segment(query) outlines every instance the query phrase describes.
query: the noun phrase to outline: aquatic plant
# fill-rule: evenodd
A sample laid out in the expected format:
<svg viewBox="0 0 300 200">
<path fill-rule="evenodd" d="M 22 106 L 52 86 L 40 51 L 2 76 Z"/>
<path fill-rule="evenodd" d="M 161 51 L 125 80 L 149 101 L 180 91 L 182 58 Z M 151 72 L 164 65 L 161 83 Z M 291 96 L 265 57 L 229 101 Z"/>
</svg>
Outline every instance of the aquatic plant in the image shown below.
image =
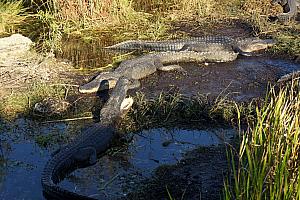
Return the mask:
<svg viewBox="0 0 300 200">
<path fill-rule="evenodd" d="M 224 199 L 272 199 L 276 200 L 285 199 L 299 199 L 300 195 L 300 168 L 299 163 L 300 141 L 300 90 L 298 81 L 294 81 L 291 85 L 281 88 L 277 91 L 274 87 L 270 89 L 264 103 L 261 107 L 257 106 L 256 111 L 257 116 L 256 121 L 253 125 L 250 124 L 246 132 L 241 133 L 240 147 L 238 149 L 230 148 L 228 156 L 232 171 L 230 176 L 225 182 Z"/>
</svg>

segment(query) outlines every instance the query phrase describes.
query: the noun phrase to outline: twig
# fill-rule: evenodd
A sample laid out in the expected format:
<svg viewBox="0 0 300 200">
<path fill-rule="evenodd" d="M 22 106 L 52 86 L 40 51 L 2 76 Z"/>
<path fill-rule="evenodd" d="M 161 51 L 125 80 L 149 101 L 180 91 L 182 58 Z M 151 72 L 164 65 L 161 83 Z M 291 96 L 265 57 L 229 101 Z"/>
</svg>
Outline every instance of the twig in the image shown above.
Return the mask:
<svg viewBox="0 0 300 200">
<path fill-rule="evenodd" d="M 119 175 L 118 173 L 117 175 L 116 175 L 113 177 L 100 188 L 99 189 L 99 190 L 103 190 L 116 179 Z"/>
<path fill-rule="evenodd" d="M 68 86 L 75 87 L 79 87 L 79 85 L 75 84 L 65 84 L 61 83 L 63 84 L 52 84 L 49 86 Z"/>
<path fill-rule="evenodd" d="M 45 123 L 49 123 L 64 122 L 73 121 L 80 120 L 93 119 L 93 117 L 91 116 L 86 116 L 88 117 L 83 117 L 73 118 L 65 119 L 57 120 L 53 120 L 42 122 L 44 124 Z"/>
</svg>

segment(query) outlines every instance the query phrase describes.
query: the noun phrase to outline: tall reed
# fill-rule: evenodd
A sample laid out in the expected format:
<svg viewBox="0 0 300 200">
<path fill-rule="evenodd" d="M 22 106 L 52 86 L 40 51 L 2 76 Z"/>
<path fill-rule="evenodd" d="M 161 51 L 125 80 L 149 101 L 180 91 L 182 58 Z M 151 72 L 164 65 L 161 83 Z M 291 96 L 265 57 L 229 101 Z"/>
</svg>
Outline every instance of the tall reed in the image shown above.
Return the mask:
<svg viewBox="0 0 300 200">
<path fill-rule="evenodd" d="M 293 82 L 292 85 L 281 89 L 277 92 L 274 88 L 271 89 L 262 107 L 256 107 L 257 116 L 256 123 L 247 130 L 242 136 L 239 150 L 236 153 L 232 148 L 229 152 L 229 160 L 231 161 L 232 173 L 232 179 L 228 179 L 225 183 L 224 196 L 225 199 L 246 199 L 252 200 L 269 199 L 273 200 L 288 199 L 300 199 L 300 164 L 299 166 L 300 153 L 300 90 L 298 82 Z"/>
</svg>

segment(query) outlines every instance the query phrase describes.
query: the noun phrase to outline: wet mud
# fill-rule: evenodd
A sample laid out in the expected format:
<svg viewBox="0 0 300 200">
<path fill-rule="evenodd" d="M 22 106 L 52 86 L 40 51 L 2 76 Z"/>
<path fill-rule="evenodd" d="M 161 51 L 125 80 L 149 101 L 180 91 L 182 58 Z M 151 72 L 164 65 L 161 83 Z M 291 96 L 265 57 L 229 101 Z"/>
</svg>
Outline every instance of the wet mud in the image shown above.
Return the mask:
<svg viewBox="0 0 300 200">
<path fill-rule="evenodd" d="M 186 75 L 175 72 L 159 72 L 142 80 L 142 87 L 138 89 L 149 97 L 157 96 L 161 92 L 176 89 L 182 94 L 187 96 L 191 96 L 199 94 L 207 95 L 209 98 L 214 99 L 219 96 L 225 96 L 236 101 L 247 101 L 257 97 L 264 97 L 269 84 L 276 84 L 277 80 L 283 75 L 300 69 L 300 65 L 291 61 L 264 56 L 250 57 L 242 57 L 242 56 L 233 62 L 225 63 L 194 64 L 196 63 L 181 64 L 186 71 Z"/>
</svg>

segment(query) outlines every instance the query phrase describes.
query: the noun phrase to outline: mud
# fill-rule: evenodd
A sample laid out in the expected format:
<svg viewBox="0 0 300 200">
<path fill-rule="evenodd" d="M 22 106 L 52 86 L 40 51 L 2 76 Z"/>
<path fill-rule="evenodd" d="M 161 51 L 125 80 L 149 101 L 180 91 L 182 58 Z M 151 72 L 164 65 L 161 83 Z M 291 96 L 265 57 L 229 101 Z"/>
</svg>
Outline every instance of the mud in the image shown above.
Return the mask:
<svg viewBox="0 0 300 200">
<path fill-rule="evenodd" d="M 259 56 L 255 57 L 240 57 L 236 60 L 228 63 L 202 64 L 188 63 L 190 64 L 181 64 L 188 74 L 184 75 L 174 72 L 158 72 L 156 75 L 150 76 L 142 80 L 142 87 L 138 89 L 149 97 L 157 96 L 160 92 L 169 90 L 174 88 L 186 96 L 192 96 L 198 94 L 204 94 L 213 99 L 219 96 L 226 96 L 237 101 L 247 101 L 257 97 L 264 97 L 269 83 L 276 84 L 277 80 L 283 75 L 300 69 L 300 65 L 291 61 L 264 56 Z"/>
<path fill-rule="evenodd" d="M 171 165 L 161 166 L 155 170 L 155 174 L 153 178 L 142 181 L 134 192 L 130 193 L 125 197 L 120 199 L 132 199 L 136 200 L 141 199 L 149 200 L 154 199 L 171 199 L 180 199 L 195 200 L 199 199 L 204 200 L 214 200 L 221 199 L 224 178 L 227 174 L 228 166 L 225 146 L 221 145 L 217 146 L 204 148 L 198 148 L 187 153 L 184 158 L 175 165 Z"/>
</svg>

